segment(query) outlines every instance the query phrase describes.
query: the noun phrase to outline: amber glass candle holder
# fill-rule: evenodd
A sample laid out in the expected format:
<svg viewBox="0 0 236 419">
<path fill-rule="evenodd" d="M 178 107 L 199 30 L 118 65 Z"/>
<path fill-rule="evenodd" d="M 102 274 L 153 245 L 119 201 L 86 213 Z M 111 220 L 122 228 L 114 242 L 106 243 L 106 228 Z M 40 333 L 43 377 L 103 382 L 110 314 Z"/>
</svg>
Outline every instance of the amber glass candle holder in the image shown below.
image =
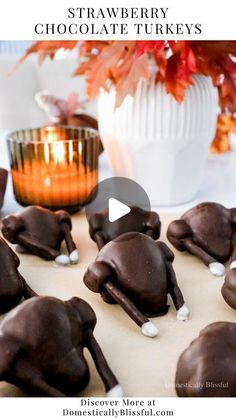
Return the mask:
<svg viewBox="0 0 236 419">
<path fill-rule="evenodd" d="M 67 127 L 58 127 L 50 126 L 42 128 L 22 130 L 11 133 L 7 139 L 10 158 L 14 193 L 17 201 L 23 206 L 32 205 L 40 205 L 53 210 L 64 209 L 72 213 L 77 211 L 86 204 L 91 196 L 91 191 L 96 185 L 98 181 L 98 169 L 99 137 L 97 131 L 89 128 Z"/>
</svg>

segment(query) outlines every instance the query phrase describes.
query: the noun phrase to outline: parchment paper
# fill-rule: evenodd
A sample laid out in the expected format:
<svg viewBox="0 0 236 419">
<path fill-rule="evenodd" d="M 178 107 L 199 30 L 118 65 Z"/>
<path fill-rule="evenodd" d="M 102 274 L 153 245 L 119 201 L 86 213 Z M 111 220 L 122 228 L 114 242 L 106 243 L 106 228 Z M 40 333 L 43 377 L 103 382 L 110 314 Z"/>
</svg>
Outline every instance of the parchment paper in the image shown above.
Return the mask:
<svg viewBox="0 0 236 419">
<path fill-rule="evenodd" d="M 174 266 L 178 281 L 191 312 L 189 322 L 180 322 L 176 320 L 176 312 L 170 299 L 170 311 L 164 316 L 153 319 L 154 323 L 158 325 L 160 332 L 160 337 L 152 339 L 143 336 L 140 330 L 135 324 L 118 305 L 108 305 L 101 300 L 100 296 L 89 291 L 82 282 L 83 275 L 87 267 L 95 258 L 97 251 L 96 246 L 89 237 L 87 220 L 84 213 L 72 217 L 73 227 L 73 236 L 78 246 L 80 253 L 80 261 L 78 265 L 67 267 L 58 267 L 52 262 L 44 261 L 37 257 L 28 255 L 20 255 L 21 263 L 19 270 L 33 289 L 41 295 L 51 295 L 64 299 L 68 299 L 73 296 L 79 296 L 91 304 L 96 313 L 98 322 L 95 331 L 95 335 L 113 371 L 119 380 L 124 390 L 126 396 L 150 396 L 175 396 L 174 380 L 177 362 L 179 355 L 199 333 L 202 328 L 215 321 L 236 321 L 236 313 L 226 305 L 221 295 L 220 291 L 224 278 L 218 278 L 211 275 L 205 265 L 191 255 L 174 250 L 175 256 Z M 86 350 L 86 357 L 88 359 L 91 375 L 90 383 L 81 396 L 104 396 L 104 387 L 96 371 L 91 357 Z M 27 395 L 14 386 L 0 382 L 0 396 L 24 396 Z M 162 226 L 161 238 L 173 249 L 166 237 L 166 229 L 170 221 L 178 217 L 178 215 L 161 214 Z"/>
</svg>

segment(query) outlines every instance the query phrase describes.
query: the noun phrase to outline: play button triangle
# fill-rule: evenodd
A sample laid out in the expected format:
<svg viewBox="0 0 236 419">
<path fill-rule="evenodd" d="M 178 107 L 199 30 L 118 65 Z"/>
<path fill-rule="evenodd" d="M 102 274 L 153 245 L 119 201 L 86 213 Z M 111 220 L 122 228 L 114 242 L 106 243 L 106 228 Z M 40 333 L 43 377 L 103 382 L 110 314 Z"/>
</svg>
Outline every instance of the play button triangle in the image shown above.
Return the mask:
<svg viewBox="0 0 236 419">
<path fill-rule="evenodd" d="M 109 198 L 108 204 L 108 217 L 110 222 L 113 222 L 124 216 L 130 212 L 131 211 L 130 207 L 126 205 L 120 201 L 114 198 Z"/>
</svg>

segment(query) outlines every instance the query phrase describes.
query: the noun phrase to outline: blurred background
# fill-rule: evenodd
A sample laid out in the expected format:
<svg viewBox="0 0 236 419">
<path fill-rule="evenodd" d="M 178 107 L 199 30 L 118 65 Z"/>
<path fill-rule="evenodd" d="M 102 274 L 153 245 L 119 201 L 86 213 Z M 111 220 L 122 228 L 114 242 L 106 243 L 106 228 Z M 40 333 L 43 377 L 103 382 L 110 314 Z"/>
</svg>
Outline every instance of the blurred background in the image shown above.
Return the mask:
<svg viewBox="0 0 236 419">
<path fill-rule="evenodd" d="M 57 53 L 53 61 L 47 58 L 43 64 L 39 66 L 35 55 L 31 56 L 19 66 L 19 59 L 24 55 L 26 49 L 33 43 L 30 41 L 0 41 L 0 130 L 16 130 L 14 129 L 29 127 L 29 116 L 30 118 L 30 127 L 37 127 L 48 122 L 47 114 L 40 109 L 35 100 L 35 94 L 40 91 L 47 90 L 52 94 L 60 98 L 67 98 L 70 93 L 75 92 L 79 93 L 80 98 L 86 98 L 85 87 L 85 83 L 83 77 L 72 77 L 74 71 L 76 66 L 77 57 L 75 51 L 70 52 L 62 50 Z M 86 108 L 86 112 L 96 116 L 96 102 L 88 102 Z"/>
<path fill-rule="evenodd" d="M 69 51 L 59 50 L 53 60 L 46 58 L 42 65 L 38 65 L 38 57 L 34 53 L 19 65 L 19 62 L 26 50 L 32 43 L 31 41 L 0 41 L 0 159 L 0 167 L 9 168 L 5 139 L 8 132 L 23 128 L 43 126 L 49 122 L 47 114 L 36 104 L 35 94 L 45 89 L 57 97 L 66 99 L 73 92 L 78 93 L 81 100 L 86 99 L 86 89 L 84 77 L 72 77 L 79 57 L 77 50 Z M 157 210 L 171 212 L 182 212 L 200 201 L 217 201 L 229 207 L 235 206 L 236 157 L 235 146 L 235 138 L 232 133 L 231 140 L 232 151 L 217 155 L 209 155 L 205 170 L 204 181 L 194 200 L 188 203 L 172 206 L 164 206 Z M 10 179 L 9 179 L 3 212 L 10 212 L 18 208 L 18 204 L 14 201 Z M 100 165 L 99 178 L 103 179 L 111 175 L 106 155 L 104 151 L 100 157 Z M 83 112 L 97 118 L 97 99 L 87 103 Z"/>
</svg>

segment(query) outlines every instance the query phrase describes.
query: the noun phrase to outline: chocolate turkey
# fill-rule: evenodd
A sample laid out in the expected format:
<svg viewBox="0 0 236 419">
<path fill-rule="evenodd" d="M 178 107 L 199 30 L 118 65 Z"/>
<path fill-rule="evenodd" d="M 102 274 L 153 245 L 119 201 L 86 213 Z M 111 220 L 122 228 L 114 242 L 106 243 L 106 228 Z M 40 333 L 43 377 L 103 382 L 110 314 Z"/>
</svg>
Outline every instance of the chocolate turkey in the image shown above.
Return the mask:
<svg viewBox="0 0 236 419">
<path fill-rule="evenodd" d="M 202 203 L 194 207 L 181 216 L 180 220 L 173 221 L 169 226 L 167 232 L 167 236 L 170 242 L 180 251 L 187 251 L 201 259 L 209 268 L 212 274 L 219 276 L 224 275 L 225 269 L 223 264 L 230 259 L 232 268 L 236 263 L 236 208 L 228 209 L 222 205 L 215 203 L 207 202 L 209 203 Z"/>
<path fill-rule="evenodd" d="M 146 234 L 154 239 L 158 239 L 160 235 L 161 223 L 158 214 L 154 212 L 146 211 L 138 207 L 131 207 L 131 211 L 124 217 L 122 217 L 117 220 L 113 222 L 110 222 L 108 216 L 108 211 L 107 209 L 98 213 L 91 215 L 89 219 L 89 232 L 92 239 L 97 243 L 98 249 L 101 249 L 105 244 L 114 239 L 120 235 L 129 232 L 138 232 Z"/>
<path fill-rule="evenodd" d="M 118 303 L 136 323 L 142 330 L 143 334 L 150 337 L 154 337 L 158 334 L 158 330 L 154 324 L 148 320 L 147 316 L 151 317 L 164 315 L 168 311 L 167 298 L 169 293 L 171 296 L 177 311 L 177 319 L 182 320 L 187 320 L 189 313 L 188 309 L 184 303 L 184 299 L 180 289 L 177 283 L 175 273 L 172 266 L 174 255 L 164 243 L 156 241 L 146 235 L 139 233 L 132 232 L 121 235 L 104 246 L 99 252 L 95 262 L 90 265 L 84 277 L 84 282 L 89 289 L 94 292 L 100 293 L 104 301 L 108 303 Z"/>
<path fill-rule="evenodd" d="M 175 382 L 177 395 L 180 397 L 236 397 L 236 391 L 236 324 L 228 322 L 216 322 L 203 329 L 200 334 L 181 355 L 178 362 Z"/>
<path fill-rule="evenodd" d="M 80 298 L 75 297 L 66 302 L 53 297 L 33 297 L 12 310 L 3 318 L 0 324 L 0 380 L 6 381 L 19 387 L 31 394 L 38 396 L 69 396 L 77 394 L 85 388 L 89 382 L 90 376 L 88 365 L 83 353 L 84 347 L 89 350 L 106 389 L 108 396 L 122 396 L 122 390 L 116 378 L 109 367 L 99 346 L 93 335 L 93 331 L 96 324 L 96 316 L 90 305 Z"/>
<path fill-rule="evenodd" d="M 0 210 L 3 204 L 4 198 L 7 182 L 8 173 L 7 170 L 0 168 Z"/>
<path fill-rule="evenodd" d="M 20 262 L 18 257 L 1 237 L 0 240 L 0 315 L 6 312 L 17 305 L 22 299 L 27 299 L 35 295 L 34 291 L 30 288 L 24 279 L 18 271 L 18 269 Z"/>
<path fill-rule="evenodd" d="M 15 215 L 11 215 L 2 219 L 2 232 L 5 238 L 10 242 L 14 244 L 19 244 L 18 251 L 25 250 L 47 260 L 54 260 L 59 264 L 66 265 L 70 263 L 74 264 L 78 262 L 78 251 L 71 235 L 71 231 L 72 227 L 70 215 L 64 211 L 53 212 L 38 206 L 30 206 Z M 69 255 L 61 254 L 60 248 L 63 241 L 65 241 Z"/>
<path fill-rule="evenodd" d="M 231 268 L 233 269 L 230 269 L 226 276 L 224 280 L 224 283 L 221 290 L 222 295 L 227 304 L 232 308 L 236 310 L 236 268 Z"/>
</svg>

